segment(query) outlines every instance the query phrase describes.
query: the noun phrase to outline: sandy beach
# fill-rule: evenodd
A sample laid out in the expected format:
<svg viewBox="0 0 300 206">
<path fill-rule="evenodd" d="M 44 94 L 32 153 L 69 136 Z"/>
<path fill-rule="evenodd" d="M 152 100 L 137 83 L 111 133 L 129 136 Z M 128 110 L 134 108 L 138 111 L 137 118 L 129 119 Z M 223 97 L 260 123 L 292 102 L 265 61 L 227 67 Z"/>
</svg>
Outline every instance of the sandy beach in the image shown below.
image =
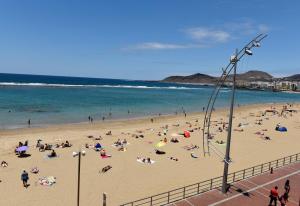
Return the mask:
<svg viewBox="0 0 300 206">
<path fill-rule="evenodd" d="M 29 206 L 41 205 L 48 206 L 59 205 L 70 206 L 76 204 L 78 158 L 71 155 L 81 148 L 87 155 L 82 156 L 81 173 L 81 205 L 100 205 L 102 198 L 102 193 L 106 192 L 108 196 L 108 205 L 117 205 L 166 191 L 221 175 L 223 171 L 223 161 L 212 152 L 210 156 L 203 157 L 202 142 L 203 113 L 193 113 L 186 116 L 181 114 L 170 116 L 153 117 L 153 123 L 150 121 L 151 117 L 127 120 L 49 126 L 40 128 L 30 128 L 0 131 L 0 162 L 4 160 L 8 163 L 8 167 L 0 167 L 0 205 L 20 205 Z M 233 161 L 230 165 L 230 171 L 234 171 L 272 160 L 299 152 L 300 141 L 299 137 L 300 127 L 300 103 L 287 108 L 298 112 L 286 112 L 280 116 L 283 104 L 265 104 L 263 105 L 251 105 L 235 108 L 231 156 Z M 217 109 L 213 115 L 213 124 L 212 131 L 214 135 L 213 144 L 221 150 L 225 150 L 226 144 L 219 144 L 215 142 L 226 141 L 227 132 L 222 127 L 222 122 L 227 122 L 227 109 Z M 46 157 L 51 151 L 40 152 L 35 146 L 38 139 L 42 139 L 42 143 L 59 144 L 68 140 L 73 146 L 64 148 L 54 148 L 58 156 L 54 158 Z M 32 156 L 24 158 L 18 158 L 14 151 L 19 142 L 24 142 L 29 140 L 29 150 L 26 152 Z M 86 148 L 84 144 L 93 145 L 99 142 L 111 158 L 101 158 L 100 153 L 91 148 Z M 38 183 L 39 178 L 53 175 L 56 179 L 56 183 L 51 186 L 43 186 Z M 29 184 L 28 188 L 23 187 L 20 176 L 24 169 L 29 172 Z M 124 147 L 126 151 L 120 151 L 113 144 L 118 140 L 126 139 L 128 143 Z M 137 157 L 148 157 L 155 161 L 154 165 L 136 161 Z M 277 123 L 287 128 L 287 132 L 274 131 Z M 270 110 L 272 105 L 280 114 L 269 112 L 263 114 L 266 110 Z M 190 130 L 190 138 L 186 138 L 181 134 L 186 130 Z M 34 174 L 29 171 L 34 167 L 38 167 L 40 173 Z M 102 168 L 109 165 L 113 168 L 102 174 Z M 192 144 L 200 147 L 192 150 L 185 149 Z M 157 143 L 166 138 L 167 142 L 157 147 Z M 155 148 L 166 153 L 159 155 L 155 153 Z M 171 138 L 178 138 L 178 143 L 170 142 Z M 106 135 L 107 131 L 111 131 L 111 135 Z M 191 152 L 198 158 L 192 158 Z M 270 140 L 264 138 L 269 136 Z"/>
</svg>

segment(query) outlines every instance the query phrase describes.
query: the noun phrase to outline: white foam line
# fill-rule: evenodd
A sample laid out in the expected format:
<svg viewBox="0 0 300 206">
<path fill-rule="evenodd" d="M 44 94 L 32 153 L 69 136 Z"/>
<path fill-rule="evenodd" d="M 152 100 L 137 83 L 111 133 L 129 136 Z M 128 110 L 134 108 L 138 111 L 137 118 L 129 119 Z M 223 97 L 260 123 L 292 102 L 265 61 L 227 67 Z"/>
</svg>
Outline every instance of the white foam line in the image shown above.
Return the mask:
<svg viewBox="0 0 300 206">
<path fill-rule="evenodd" d="M 79 85 L 73 84 L 75 85 L 69 84 L 57 84 L 37 83 L 27 83 L 9 82 L 0 82 L 0 86 L 24 86 L 43 87 L 87 87 L 93 87 L 98 88 L 96 87 L 103 88 L 125 88 L 144 89 L 166 89 L 183 90 L 187 90 L 192 89 L 190 90 L 198 89 L 200 90 L 204 88 L 202 88 L 177 86 L 169 86 L 163 87 L 157 86 L 153 86 L 133 85 Z"/>
<path fill-rule="evenodd" d="M 300 170 L 297 171 L 289 174 L 273 180 L 263 184 L 255 187 L 244 192 L 251 192 L 263 187 L 264 187 L 270 184 L 286 178 L 297 174 L 300 173 Z M 225 199 L 219 201 L 209 205 L 209 206 L 213 206 L 218 205 L 225 202 L 233 199 L 242 195 L 244 194 L 237 194 L 235 195 L 234 195 Z"/>
</svg>

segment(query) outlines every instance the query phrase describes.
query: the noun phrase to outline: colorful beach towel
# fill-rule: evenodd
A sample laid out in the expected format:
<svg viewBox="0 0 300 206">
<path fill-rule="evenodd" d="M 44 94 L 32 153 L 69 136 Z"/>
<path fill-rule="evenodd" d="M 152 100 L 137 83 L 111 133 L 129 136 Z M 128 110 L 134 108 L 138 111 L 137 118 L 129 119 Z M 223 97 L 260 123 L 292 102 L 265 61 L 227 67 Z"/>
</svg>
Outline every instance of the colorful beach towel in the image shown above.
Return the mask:
<svg viewBox="0 0 300 206">
<path fill-rule="evenodd" d="M 45 186 L 51 186 L 56 183 L 56 178 L 53 176 L 47 176 L 49 177 L 45 177 L 39 178 L 39 179 L 38 181 L 40 185 Z"/>
<path fill-rule="evenodd" d="M 166 145 L 166 143 L 162 141 L 159 142 L 154 146 L 158 147 L 162 147 Z"/>
<path fill-rule="evenodd" d="M 99 156 L 103 159 L 110 158 L 112 156 L 110 155 L 105 155 L 101 156 L 101 155 Z"/>
<path fill-rule="evenodd" d="M 144 164 L 154 164 L 156 162 L 154 160 L 150 160 L 150 163 L 148 162 L 143 162 L 143 159 L 141 158 L 136 160 L 138 161 L 137 162 Z"/>
<path fill-rule="evenodd" d="M 31 172 L 32 173 L 37 174 L 39 171 L 40 170 L 36 167 L 34 167 L 30 170 Z"/>
</svg>

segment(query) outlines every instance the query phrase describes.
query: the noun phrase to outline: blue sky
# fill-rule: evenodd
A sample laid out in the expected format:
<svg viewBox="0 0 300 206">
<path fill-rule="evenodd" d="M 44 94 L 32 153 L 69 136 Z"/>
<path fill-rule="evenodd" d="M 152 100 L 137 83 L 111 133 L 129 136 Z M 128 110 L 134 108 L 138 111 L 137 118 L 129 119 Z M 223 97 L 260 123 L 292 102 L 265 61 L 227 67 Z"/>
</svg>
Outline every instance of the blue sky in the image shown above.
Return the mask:
<svg viewBox="0 0 300 206">
<path fill-rule="evenodd" d="M 261 48 L 254 51 L 254 55 L 243 60 L 238 68 L 240 72 L 252 69 L 260 69 L 269 72 L 275 76 L 284 76 L 300 72 L 300 45 L 299 41 L 300 33 L 300 0 L 283 1 L 279 0 L 266 1 L 254 0 L 250 1 L 232 0 L 213 0 L 209 1 L 191 0 L 110 0 L 104 1 L 26 0 L 0 0 L 0 72 L 11 73 L 58 75 L 111 78 L 156 80 L 171 75 L 186 75 L 198 72 L 216 75 L 220 74 L 220 68 L 228 63 L 229 56 L 234 52 L 235 48 L 241 47 L 260 32 L 266 32 L 269 36 L 264 41 Z"/>
</svg>

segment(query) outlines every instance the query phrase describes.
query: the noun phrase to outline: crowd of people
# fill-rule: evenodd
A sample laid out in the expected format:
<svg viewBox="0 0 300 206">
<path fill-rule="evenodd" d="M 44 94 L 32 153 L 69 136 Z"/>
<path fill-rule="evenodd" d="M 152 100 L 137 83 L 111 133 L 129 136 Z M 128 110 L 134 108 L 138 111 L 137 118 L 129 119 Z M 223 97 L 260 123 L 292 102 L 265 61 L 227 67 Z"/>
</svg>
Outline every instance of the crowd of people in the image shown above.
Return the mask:
<svg viewBox="0 0 300 206">
<path fill-rule="evenodd" d="M 278 188 L 278 186 L 275 186 L 275 187 L 271 189 L 269 197 L 270 197 L 270 199 L 269 206 L 272 206 L 274 202 L 274 205 L 277 206 L 277 201 L 279 201 L 281 206 L 286 206 L 288 202 L 290 190 L 291 190 L 290 185 L 290 181 L 288 180 L 287 179 L 284 185 L 284 193 L 281 195 L 279 195 Z"/>
</svg>

